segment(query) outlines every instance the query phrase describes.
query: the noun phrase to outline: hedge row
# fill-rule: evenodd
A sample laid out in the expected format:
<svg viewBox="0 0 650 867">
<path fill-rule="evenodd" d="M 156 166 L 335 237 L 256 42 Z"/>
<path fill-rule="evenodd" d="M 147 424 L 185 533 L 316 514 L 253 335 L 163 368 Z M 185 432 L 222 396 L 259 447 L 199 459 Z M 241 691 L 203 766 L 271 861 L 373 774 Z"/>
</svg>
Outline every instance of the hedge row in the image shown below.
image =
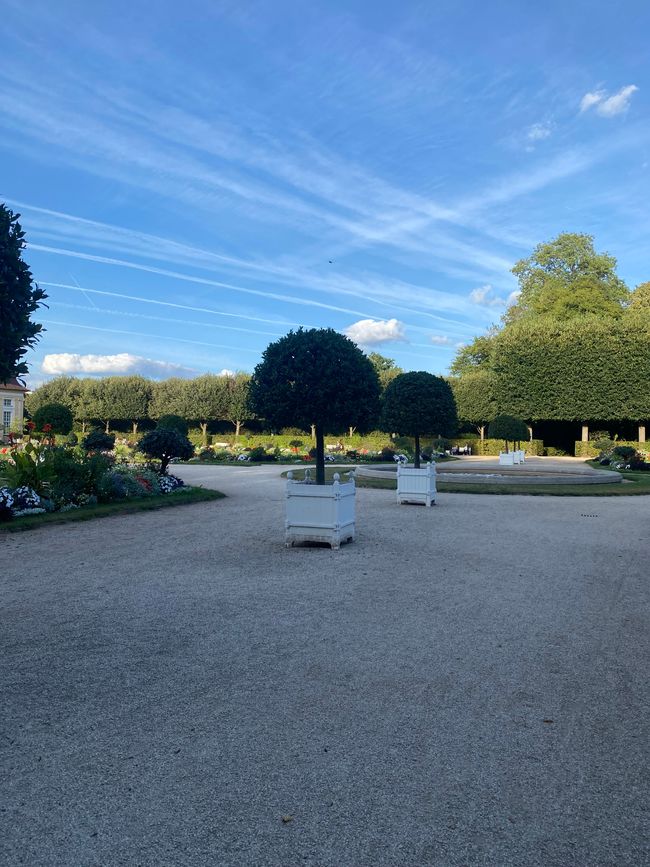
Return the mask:
<svg viewBox="0 0 650 867">
<path fill-rule="evenodd" d="M 601 453 L 595 442 L 575 441 L 575 457 L 593 458 L 596 457 Z M 650 443 L 647 442 L 616 440 L 613 445 L 616 446 L 629 446 L 634 448 L 638 451 L 646 451 L 650 450 Z"/>
</svg>

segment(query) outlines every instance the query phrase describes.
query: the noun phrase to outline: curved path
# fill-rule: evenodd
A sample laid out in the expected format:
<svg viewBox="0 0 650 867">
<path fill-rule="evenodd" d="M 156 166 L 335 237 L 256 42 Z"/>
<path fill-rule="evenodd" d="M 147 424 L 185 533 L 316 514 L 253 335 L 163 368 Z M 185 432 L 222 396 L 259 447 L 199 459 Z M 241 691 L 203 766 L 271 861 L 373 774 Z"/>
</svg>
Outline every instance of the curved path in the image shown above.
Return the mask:
<svg viewBox="0 0 650 867">
<path fill-rule="evenodd" d="M 44 865 L 218 865 L 222 867 L 441 867 L 518 865 L 623 867 L 647 864 L 648 622 L 648 535 L 650 498 L 547 498 L 440 495 L 436 507 L 397 506 L 390 491 L 358 490 L 358 540 L 340 550 L 283 547 L 283 485 L 278 468 L 179 467 L 183 477 L 225 490 L 227 500 L 0 536 L 0 653 L 2 809 L 0 813 L 0 864 Z"/>
</svg>

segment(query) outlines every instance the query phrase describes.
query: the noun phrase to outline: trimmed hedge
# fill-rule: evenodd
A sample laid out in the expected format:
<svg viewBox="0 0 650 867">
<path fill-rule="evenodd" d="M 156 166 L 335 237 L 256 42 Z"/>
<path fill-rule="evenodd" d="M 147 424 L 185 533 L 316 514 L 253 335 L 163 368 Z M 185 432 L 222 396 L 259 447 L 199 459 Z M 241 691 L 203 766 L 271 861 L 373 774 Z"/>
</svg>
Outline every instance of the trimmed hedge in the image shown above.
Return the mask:
<svg viewBox="0 0 650 867">
<path fill-rule="evenodd" d="M 595 442 L 575 441 L 575 457 L 594 458 L 600 454 L 600 449 L 597 447 Z M 613 447 L 620 446 L 628 446 L 633 448 L 637 451 L 647 452 L 650 451 L 650 442 L 627 441 L 623 440 L 617 440 L 613 442 Z"/>
</svg>

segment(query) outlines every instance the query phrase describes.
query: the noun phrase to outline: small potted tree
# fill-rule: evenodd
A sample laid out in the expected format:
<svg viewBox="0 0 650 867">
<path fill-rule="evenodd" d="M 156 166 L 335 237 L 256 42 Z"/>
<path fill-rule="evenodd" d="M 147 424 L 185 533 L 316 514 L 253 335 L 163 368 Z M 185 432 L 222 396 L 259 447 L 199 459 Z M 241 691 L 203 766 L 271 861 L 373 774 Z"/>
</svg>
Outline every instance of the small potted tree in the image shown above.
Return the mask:
<svg viewBox="0 0 650 867">
<path fill-rule="evenodd" d="M 499 464 L 503 466 L 511 466 L 523 462 L 520 450 L 514 448 L 515 445 L 521 441 L 526 436 L 527 430 L 525 423 L 521 420 L 509 415 L 503 414 L 498 416 L 489 424 L 488 431 L 488 438 L 499 439 L 504 440 L 505 452 L 501 452 L 499 456 Z M 509 450 L 509 443 L 513 444 L 513 450 Z"/>
<path fill-rule="evenodd" d="M 414 438 L 414 466 L 397 464 L 397 503 L 413 502 L 422 503 L 428 506 L 435 502 L 436 489 L 435 474 L 435 465 L 429 462 L 425 467 L 421 467 L 420 439 L 423 434 L 435 432 L 439 436 L 453 436 L 457 427 L 457 417 L 455 401 L 449 383 L 441 377 L 422 371 L 400 374 L 391 381 L 384 392 L 382 411 L 382 429 Z"/>
<path fill-rule="evenodd" d="M 249 408 L 274 428 L 295 427 L 308 430 L 313 425 L 316 443 L 316 484 L 310 484 L 310 479 L 296 481 L 289 472 L 285 529 L 285 541 L 288 546 L 298 541 L 326 542 L 337 549 L 341 542 L 355 538 L 354 477 L 342 484 L 335 473 L 334 484 L 325 484 L 324 433 L 336 434 L 352 425 L 362 430 L 369 428 L 376 419 L 379 407 L 380 384 L 372 363 L 350 339 L 331 329 L 300 329 L 269 345 L 253 373 L 249 388 Z"/>
</svg>

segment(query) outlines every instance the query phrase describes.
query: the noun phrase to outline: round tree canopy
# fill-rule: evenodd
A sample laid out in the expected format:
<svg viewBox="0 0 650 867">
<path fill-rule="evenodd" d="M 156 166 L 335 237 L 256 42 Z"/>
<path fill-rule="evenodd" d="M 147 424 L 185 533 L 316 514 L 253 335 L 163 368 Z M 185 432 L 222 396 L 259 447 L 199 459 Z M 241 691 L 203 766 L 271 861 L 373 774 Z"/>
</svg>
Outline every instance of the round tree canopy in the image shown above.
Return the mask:
<svg viewBox="0 0 650 867">
<path fill-rule="evenodd" d="M 332 329 L 299 329 L 269 345 L 252 375 L 249 393 L 249 407 L 254 414 L 265 419 L 276 428 L 292 426 L 307 429 L 313 424 L 329 433 L 336 433 L 353 425 L 360 430 L 368 429 L 376 419 L 379 406 L 380 384 L 373 365 L 353 341 Z"/>
<path fill-rule="evenodd" d="M 489 424 L 488 431 L 488 438 L 501 439 L 507 442 L 517 442 L 528 438 L 528 428 L 523 420 L 505 414 L 496 416 L 494 420 Z"/>
<path fill-rule="evenodd" d="M 458 422 L 454 397 L 449 383 L 445 379 L 423 371 L 400 374 L 388 385 L 384 394 L 382 418 L 382 429 L 406 436 L 418 436 L 429 433 L 444 436 L 452 436 L 456 431 Z"/>
<path fill-rule="evenodd" d="M 37 430 L 43 430 L 44 425 L 50 425 L 51 429 L 54 434 L 66 435 L 72 430 L 73 424 L 73 416 L 71 410 L 65 405 L 58 403 L 50 403 L 42 406 L 34 412 L 33 421 Z"/>
</svg>

